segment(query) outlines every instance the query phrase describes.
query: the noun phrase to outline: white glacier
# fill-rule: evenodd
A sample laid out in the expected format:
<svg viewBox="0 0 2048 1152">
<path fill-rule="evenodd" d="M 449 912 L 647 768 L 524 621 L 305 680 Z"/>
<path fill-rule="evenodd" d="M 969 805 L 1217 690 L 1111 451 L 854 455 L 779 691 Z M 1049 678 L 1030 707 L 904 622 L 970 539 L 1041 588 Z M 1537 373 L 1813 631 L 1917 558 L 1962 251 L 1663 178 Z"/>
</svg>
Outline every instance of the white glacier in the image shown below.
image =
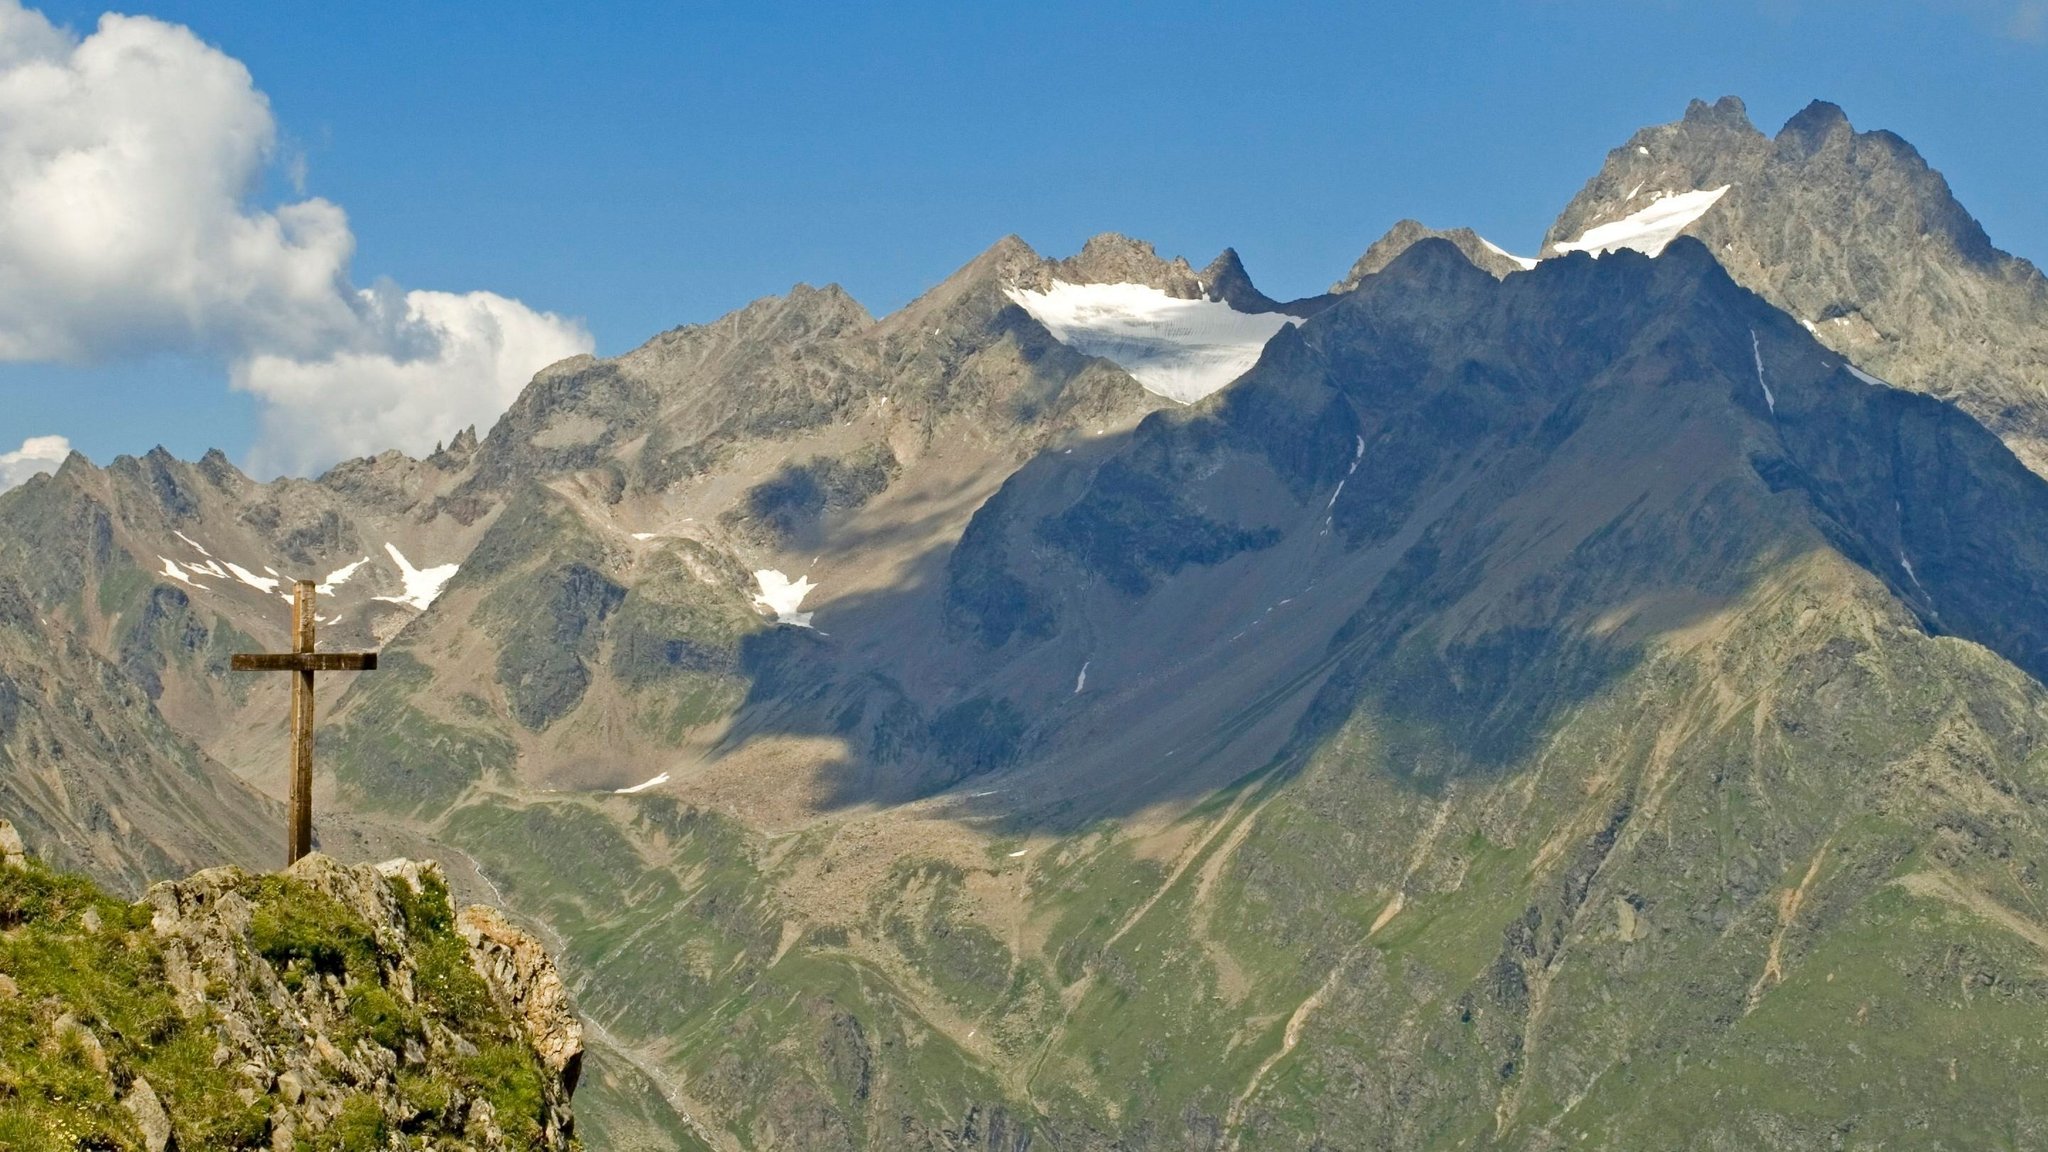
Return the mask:
<svg viewBox="0 0 2048 1152">
<path fill-rule="evenodd" d="M 804 575 L 793 582 L 780 571 L 765 569 L 754 572 L 759 590 L 752 603 L 775 613 L 777 623 L 810 628 L 813 613 L 797 611 L 803 600 L 816 586 Z"/>
<path fill-rule="evenodd" d="M 414 567 L 396 546 L 387 542 L 384 549 L 400 570 L 404 591 L 400 596 L 377 596 L 376 600 L 407 605 L 423 613 L 439 595 L 458 570 L 460 565 L 453 563 L 441 565 L 422 570 Z"/>
<path fill-rule="evenodd" d="M 1049 292 L 1008 288 L 1005 295 L 1048 329 L 1057 339 L 1084 354 L 1108 359 L 1125 369 L 1147 390 L 1184 404 L 1192 404 L 1228 385 L 1255 363 L 1268 340 L 1282 328 L 1302 320 L 1279 312 L 1246 313 L 1216 301 L 1176 299 L 1156 288 L 1135 284 L 1071 284 L 1055 280 Z"/>
<path fill-rule="evenodd" d="M 1688 226 L 1697 220 L 1729 190 L 1729 184 L 1715 189 L 1659 194 L 1651 204 L 1621 219 L 1589 228 L 1577 240 L 1556 242 L 1551 246 L 1554 254 L 1582 251 L 1597 255 L 1627 247 L 1655 257 Z"/>
</svg>

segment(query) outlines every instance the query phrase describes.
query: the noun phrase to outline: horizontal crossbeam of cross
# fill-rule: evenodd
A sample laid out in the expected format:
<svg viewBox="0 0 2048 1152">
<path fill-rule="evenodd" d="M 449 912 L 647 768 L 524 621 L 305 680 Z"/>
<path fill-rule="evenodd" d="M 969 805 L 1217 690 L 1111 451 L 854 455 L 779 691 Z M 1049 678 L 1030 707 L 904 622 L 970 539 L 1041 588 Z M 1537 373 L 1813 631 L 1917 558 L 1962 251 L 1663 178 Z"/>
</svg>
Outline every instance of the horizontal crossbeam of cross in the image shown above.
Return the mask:
<svg viewBox="0 0 2048 1152">
<path fill-rule="evenodd" d="M 234 654 L 231 659 L 231 671 L 292 671 L 311 672 L 376 670 L 377 666 L 377 653 L 338 652 L 334 653 L 288 653 Z"/>
</svg>

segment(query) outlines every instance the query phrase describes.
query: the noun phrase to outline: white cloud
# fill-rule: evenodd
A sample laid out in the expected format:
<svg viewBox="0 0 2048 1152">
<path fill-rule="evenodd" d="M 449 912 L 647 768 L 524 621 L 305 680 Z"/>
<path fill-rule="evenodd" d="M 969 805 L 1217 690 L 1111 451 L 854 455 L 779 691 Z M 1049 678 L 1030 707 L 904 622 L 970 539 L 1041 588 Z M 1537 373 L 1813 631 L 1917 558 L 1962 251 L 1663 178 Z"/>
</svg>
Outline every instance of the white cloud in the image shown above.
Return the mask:
<svg viewBox="0 0 2048 1152">
<path fill-rule="evenodd" d="M 488 292 L 457 294 L 427 291 L 363 293 L 368 309 L 389 330 L 384 345 L 367 349 L 345 349 L 318 360 L 259 353 L 235 364 L 233 384 L 266 400 L 262 436 L 250 465 L 261 476 L 275 470 L 304 472 L 342 456 L 368 455 L 394 446 L 418 454 L 472 422 L 485 425 L 512 403 L 537 368 L 591 349 L 591 339 L 579 324 Z"/>
<path fill-rule="evenodd" d="M 70 441 L 61 435 L 28 437 L 18 450 L 0 453 L 0 491 L 5 491 L 21 484 L 37 473 L 54 473 L 71 451 Z M 4 20 L 0 20 L 0 43 L 4 43 L 6 28 Z"/>
<path fill-rule="evenodd" d="M 352 453 L 398 446 L 416 453 L 468 423 L 489 424 L 534 370 L 592 345 L 581 325 L 496 295 L 356 289 L 348 271 L 356 243 L 342 208 L 317 196 L 266 208 L 250 199 L 278 155 L 277 130 L 267 100 L 243 65 L 176 24 L 109 14 L 82 40 L 11 0 L 0 0 L 0 359 L 89 361 L 170 350 L 216 356 L 230 363 L 232 380 L 266 403 L 256 458 L 308 470 Z M 297 158 L 284 157 L 287 177 L 300 179 Z"/>
</svg>

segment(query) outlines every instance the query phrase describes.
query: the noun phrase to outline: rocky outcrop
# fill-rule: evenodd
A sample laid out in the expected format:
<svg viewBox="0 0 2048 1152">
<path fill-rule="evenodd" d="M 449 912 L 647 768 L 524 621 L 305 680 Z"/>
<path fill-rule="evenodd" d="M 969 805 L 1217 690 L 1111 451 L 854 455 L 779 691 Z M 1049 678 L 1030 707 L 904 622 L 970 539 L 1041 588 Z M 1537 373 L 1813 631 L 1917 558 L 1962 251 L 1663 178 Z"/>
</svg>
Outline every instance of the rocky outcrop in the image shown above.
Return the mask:
<svg viewBox="0 0 2048 1152">
<path fill-rule="evenodd" d="M 348 867 L 317 853 L 276 875 L 219 867 L 151 887 L 145 900 L 128 907 L 21 854 L 12 826 L 0 820 L 0 851 L 13 879 L 0 877 L 0 967 L 13 973 L 0 993 L 0 1044 L 39 1034 L 49 1039 L 0 1052 L 0 1114 L 21 1103 L 26 1125 L 102 1140 L 80 1146 L 161 1149 L 448 1146 L 483 1149 L 576 1148 L 570 1102 L 582 1064 L 582 1031 L 552 960 L 538 942 L 488 907 L 455 911 L 439 865 L 406 860 Z M 60 1093 L 39 1088 L 44 1079 L 84 1073 L 91 1088 Z"/>
<path fill-rule="evenodd" d="M 509 922 L 496 908 L 472 904 L 457 916 L 456 931 L 470 947 L 470 963 L 487 980 L 502 1008 L 520 1028 L 544 1064 L 564 1088 L 564 1100 L 578 1082 L 583 1052 L 581 1023 L 570 1008 L 567 991 L 549 954 L 534 937 Z"/>
<path fill-rule="evenodd" d="M 152 910 L 151 930 L 164 942 L 165 976 L 189 1012 L 218 1011 L 223 1038 L 254 1087 L 277 1094 L 286 1106 L 273 1119 L 274 1144 L 306 1128 L 317 1132 L 338 1121 L 351 1100 L 368 1097 L 394 1127 L 415 1123 L 423 1106 L 400 1086 L 399 1068 L 458 1066 L 486 1045 L 514 1039 L 502 1034 L 509 1023 L 546 1070 L 536 1115 L 510 1116 L 483 1084 L 454 1088 L 440 1118 L 475 1148 L 570 1147 L 569 1101 L 580 1067 L 583 1039 L 551 960 L 537 942 L 489 908 L 473 907 L 454 917 L 468 970 L 481 979 L 489 1004 L 468 1003 L 461 1015 L 443 1015 L 432 984 L 454 981 L 461 973 L 434 966 L 435 933 L 448 931 L 452 909 L 439 865 L 405 860 L 350 867 L 318 854 L 303 858 L 277 880 L 226 867 L 150 888 L 146 901 Z M 365 1014 L 419 1017 L 419 1026 L 353 1035 Z M 356 971 L 351 956 L 331 957 L 349 944 L 316 939 L 326 926 L 374 957 L 374 967 Z M 264 901 L 273 885 L 304 906 L 295 912 Z M 360 1006 L 379 992 L 397 1003 L 365 1013 Z M 334 904 L 354 923 L 332 926 Z"/>
</svg>

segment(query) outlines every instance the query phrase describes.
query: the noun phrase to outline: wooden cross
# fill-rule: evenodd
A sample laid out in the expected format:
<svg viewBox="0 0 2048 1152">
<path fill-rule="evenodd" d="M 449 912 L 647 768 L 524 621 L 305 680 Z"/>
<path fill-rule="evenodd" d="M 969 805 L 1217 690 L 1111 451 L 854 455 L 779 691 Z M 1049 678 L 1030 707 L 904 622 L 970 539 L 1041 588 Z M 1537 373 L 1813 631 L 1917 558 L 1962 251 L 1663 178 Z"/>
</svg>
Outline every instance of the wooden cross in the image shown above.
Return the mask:
<svg viewBox="0 0 2048 1152">
<path fill-rule="evenodd" d="M 233 671 L 294 671 L 290 711 L 291 737 L 291 771 L 287 858 L 287 867 L 311 851 L 312 827 L 312 766 L 314 715 L 314 673 L 322 671 L 365 671 L 377 668 L 377 653 L 315 653 L 316 585 L 310 580 L 295 581 L 293 601 L 293 652 L 278 654 L 233 654 L 230 664 Z"/>
</svg>

